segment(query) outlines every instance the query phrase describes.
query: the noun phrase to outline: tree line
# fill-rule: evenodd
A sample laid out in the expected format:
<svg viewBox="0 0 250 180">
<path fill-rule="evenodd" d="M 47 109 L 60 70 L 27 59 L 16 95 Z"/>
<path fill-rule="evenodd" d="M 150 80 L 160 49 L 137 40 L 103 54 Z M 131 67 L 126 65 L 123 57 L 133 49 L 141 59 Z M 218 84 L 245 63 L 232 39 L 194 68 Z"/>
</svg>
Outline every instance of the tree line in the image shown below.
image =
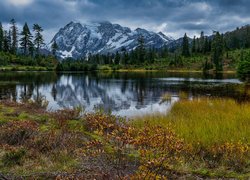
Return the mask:
<svg viewBox="0 0 250 180">
<path fill-rule="evenodd" d="M 53 57 L 49 55 L 44 55 L 41 51 L 45 44 L 43 34 L 43 28 L 38 24 L 33 24 L 32 29 L 25 22 L 21 30 L 19 30 L 15 19 L 11 19 L 9 23 L 9 29 L 5 29 L 0 21 L 0 65 L 4 65 L 15 64 L 30 66 L 41 66 L 53 68 L 57 64 L 57 60 Z M 54 56 L 56 53 L 54 49 L 58 47 L 53 43 L 53 48 Z"/>
<path fill-rule="evenodd" d="M 40 50 L 43 45 L 45 45 L 43 35 L 42 36 L 43 28 L 38 24 L 34 24 L 32 28 L 34 35 L 32 35 L 32 34 L 29 27 L 27 23 L 25 23 L 23 27 L 21 32 L 19 33 L 18 27 L 17 27 L 15 19 L 11 19 L 10 24 L 10 29 L 8 30 L 4 30 L 1 21 L 0 24 L 0 51 L 8 52 L 13 54 L 17 54 L 20 47 L 21 51 L 20 54 L 27 55 L 32 55 L 30 56 L 36 55 L 40 55 Z"/>
<path fill-rule="evenodd" d="M 211 69 L 215 66 L 215 70 L 218 72 L 223 70 L 223 62 L 224 44 L 223 35 L 222 35 L 218 32 L 214 32 L 213 36 L 212 37 L 204 36 L 204 32 L 202 30 L 200 37 L 201 38 L 196 38 L 194 35 L 194 37 L 191 44 L 192 47 L 190 49 L 190 45 L 188 37 L 186 33 L 185 34 L 183 38 L 182 45 L 182 56 L 186 57 L 190 57 L 192 55 L 201 54 L 206 55 L 210 54 L 211 56 L 210 61 L 208 58 L 204 64 L 203 70 L 205 71 Z"/>
<path fill-rule="evenodd" d="M 33 24 L 31 31 L 27 23 L 26 22 L 20 32 L 17 26 L 15 19 L 11 19 L 9 29 L 4 29 L 0 21 L 0 65 L 11 63 L 25 65 L 54 66 L 58 65 L 56 70 L 93 70 L 99 65 L 112 65 L 112 67 L 135 65 L 136 66 L 140 66 L 151 65 L 162 60 L 170 66 L 180 67 L 181 66 L 185 66 L 184 60 L 199 56 L 205 57 L 203 60 L 203 70 L 206 71 L 213 69 L 217 72 L 223 71 L 224 57 L 226 53 L 228 57 L 228 51 L 238 49 L 250 48 L 250 26 L 246 26 L 238 28 L 234 31 L 223 34 L 215 31 L 212 36 L 206 36 L 202 30 L 199 37 L 194 36 L 191 40 L 185 32 L 180 45 L 170 49 L 166 45 L 161 48 L 148 47 L 145 42 L 145 38 L 141 35 L 137 40 L 137 46 L 135 49 L 129 50 L 123 47 L 118 51 L 114 53 L 98 54 L 94 54 L 90 53 L 85 57 L 75 60 L 69 58 L 58 63 L 56 57 L 58 46 L 55 40 L 52 44 L 51 51 L 52 56 L 48 55 L 44 55 L 40 52 L 44 45 L 45 45 L 43 35 L 43 28 L 38 24 Z M 242 62 L 248 59 L 248 55 L 242 54 Z M 243 65 L 239 66 L 246 71 L 250 68 L 250 67 Z M 11 59 L 10 62 L 6 63 L 6 59 Z M 5 53 L 10 54 L 7 58 Z M 248 72 L 244 74 L 249 74 Z"/>
<path fill-rule="evenodd" d="M 150 64 L 154 63 L 156 59 L 163 58 L 167 58 L 169 53 L 169 51 L 167 47 L 166 46 L 162 48 L 158 49 L 153 47 L 146 47 L 145 40 L 144 38 L 141 34 L 137 40 L 137 44 L 138 44 L 136 48 L 131 50 L 128 50 L 124 47 L 122 47 L 120 51 L 116 51 L 116 53 L 98 54 L 89 54 L 86 58 L 86 60 L 90 63 L 103 64 L 124 65 L 143 64 L 145 63 Z"/>
<path fill-rule="evenodd" d="M 187 57 L 194 56 L 197 54 L 210 55 L 210 58 L 205 60 L 203 67 L 204 72 L 214 68 L 217 73 L 223 71 L 224 56 L 226 53 L 226 58 L 228 58 L 228 52 L 232 50 L 241 49 L 241 55 L 240 60 L 238 64 L 237 71 L 240 77 L 245 80 L 250 81 L 250 53 L 243 54 L 243 49 L 250 48 L 250 25 L 244 26 L 235 30 L 236 31 L 229 32 L 225 34 L 221 34 L 215 30 L 213 35 L 209 37 L 204 35 L 202 31 L 199 38 L 194 37 L 191 44 L 187 35 L 187 34 L 184 35 L 182 43 L 182 56 Z"/>
</svg>

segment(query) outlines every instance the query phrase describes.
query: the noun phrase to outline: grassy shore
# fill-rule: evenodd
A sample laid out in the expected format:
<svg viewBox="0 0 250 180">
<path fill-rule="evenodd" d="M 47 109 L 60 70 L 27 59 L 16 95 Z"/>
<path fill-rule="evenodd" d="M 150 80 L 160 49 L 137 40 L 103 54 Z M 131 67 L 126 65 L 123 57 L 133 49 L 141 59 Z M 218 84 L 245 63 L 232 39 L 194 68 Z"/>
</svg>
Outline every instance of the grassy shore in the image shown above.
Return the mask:
<svg viewBox="0 0 250 180">
<path fill-rule="evenodd" d="M 3 71 L 53 71 L 56 69 L 48 67 L 36 66 L 23 66 L 19 65 L 17 66 L 1 66 L 0 68 L 0 72 Z"/>
<path fill-rule="evenodd" d="M 249 171 L 250 165 L 250 103 L 239 104 L 233 100 L 217 99 L 198 99 L 190 101 L 184 99 L 174 105 L 172 110 L 167 115 L 153 115 L 133 119 L 128 122 L 121 118 L 99 112 L 81 115 L 81 107 L 73 110 L 66 109 L 55 112 L 47 112 L 44 107 L 48 104 L 44 101 L 19 103 L 9 102 L 0 102 L 0 177 L 13 178 L 42 178 L 46 179 L 61 178 L 89 179 L 100 178 L 116 179 L 129 178 L 133 179 L 196 178 L 231 178 L 246 179 L 250 177 Z"/>
<path fill-rule="evenodd" d="M 196 69 L 178 68 L 171 68 L 163 66 L 158 66 L 154 68 L 145 68 L 144 66 L 138 67 L 133 67 L 133 66 L 125 68 L 124 67 L 118 68 L 106 65 L 104 66 L 99 66 L 98 69 L 91 71 L 108 72 L 157 72 L 161 71 L 162 72 L 181 73 L 203 73 L 203 70 L 201 69 Z M 11 65 L 9 66 L 0 66 L 0 72 L 3 71 L 56 71 L 55 67 L 51 67 L 35 66 L 31 66 Z M 226 70 L 222 72 L 220 72 L 225 74 L 230 73 L 236 73 L 236 70 Z M 212 74 L 215 72 L 208 72 Z"/>
<path fill-rule="evenodd" d="M 243 104 L 239 104 L 233 100 L 217 99 L 197 99 L 192 101 L 187 100 L 183 100 L 175 104 L 172 109 L 171 112 L 166 115 L 158 114 L 160 115 L 153 115 L 140 118 L 132 122 L 137 126 L 144 126 L 144 122 L 153 125 L 159 125 L 162 127 L 167 126 L 170 124 L 178 135 L 183 138 L 184 138 L 186 142 L 195 145 L 198 143 L 203 146 L 210 146 L 215 144 L 230 143 L 234 143 L 241 142 L 246 144 L 250 144 L 250 103 Z"/>
</svg>

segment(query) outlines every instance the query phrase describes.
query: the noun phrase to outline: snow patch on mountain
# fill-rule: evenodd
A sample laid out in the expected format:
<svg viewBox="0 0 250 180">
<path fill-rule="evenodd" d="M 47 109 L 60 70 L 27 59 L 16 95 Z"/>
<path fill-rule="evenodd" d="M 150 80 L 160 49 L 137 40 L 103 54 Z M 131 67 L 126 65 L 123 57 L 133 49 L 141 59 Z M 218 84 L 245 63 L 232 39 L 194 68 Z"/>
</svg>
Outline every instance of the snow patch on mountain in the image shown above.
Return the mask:
<svg viewBox="0 0 250 180">
<path fill-rule="evenodd" d="M 73 54 L 72 54 L 75 49 L 74 45 L 71 50 L 69 52 L 65 50 L 66 51 L 59 51 L 59 53 L 60 53 L 62 58 L 74 57 L 73 56 Z"/>
<path fill-rule="evenodd" d="M 128 52 L 134 49 L 139 45 L 137 41 L 140 36 L 144 36 L 145 45 L 148 47 L 160 48 L 174 41 L 174 39 L 165 35 L 161 31 L 160 33 L 156 33 L 139 28 L 135 30 L 131 30 L 130 28 L 104 21 L 105 22 L 94 22 L 83 24 L 76 22 L 71 22 L 64 27 L 60 29 L 58 33 L 54 37 L 51 42 L 48 46 L 51 50 L 51 46 L 54 41 L 57 43 L 59 49 L 57 55 L 62 58 L 66 58 L 71 57 L 75 59 L 83 57 L 87 57 L 89 53 L 93 54 L 100 53 L 104 54 L 109 53 L 115 53 L 115 52 L 125 48 Z"/>
</svg>

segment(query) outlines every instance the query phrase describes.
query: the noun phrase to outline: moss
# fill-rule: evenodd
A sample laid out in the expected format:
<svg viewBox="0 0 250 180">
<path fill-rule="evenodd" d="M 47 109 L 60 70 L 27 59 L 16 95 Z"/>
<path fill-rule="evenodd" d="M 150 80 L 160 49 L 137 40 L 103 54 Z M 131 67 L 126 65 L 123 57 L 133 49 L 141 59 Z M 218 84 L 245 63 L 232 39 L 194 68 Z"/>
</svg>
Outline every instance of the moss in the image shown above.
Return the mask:
<svg viewBox="0 0 250 180">
<path fill-rule="evenodd" d="M 68 126 L 70 130 L 77 132 L 85 132 L 85 128 L 82 121 L 78 120 L 71 120 L 68 122 Z"/>
<path fill-rule="evenodd" d="M 29 118 L 29 114 L 25 112 L 22 112 L 18 117 L 19 120 L 25 120 Z"/>
</svg>

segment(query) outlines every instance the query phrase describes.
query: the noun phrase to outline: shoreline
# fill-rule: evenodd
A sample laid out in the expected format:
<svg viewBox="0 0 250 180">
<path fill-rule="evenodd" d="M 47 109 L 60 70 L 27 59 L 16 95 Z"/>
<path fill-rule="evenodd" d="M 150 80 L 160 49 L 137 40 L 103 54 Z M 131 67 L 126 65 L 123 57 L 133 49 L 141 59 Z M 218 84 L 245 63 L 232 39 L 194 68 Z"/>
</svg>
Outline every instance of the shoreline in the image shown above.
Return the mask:
<svg viewBox="0 0 250 180">
<path fill-rule="evenodd" d="M 57 71 L 54 69 L 49 68 L 45 67 L 35 66 L 9 66 L 5 67 L 0 67 L 0 72 L 56 72 L 60 73 L 67 72 L 77 73 L 94 72 L 141 72 L 139 73 L 148 72 L 160 72 L 179 73 L 204 73 L 204 71 L 200 70 L 190 69 L 158 69 L 160 70 L 154 69 L 150 70 L 137 68 L 133 69 L 134 68 L 128 69 L 109 70 L 103 70 L 99 69 L 91 71 Z M 236 70 L 225 70 L 227 71 L 217 72 L 219 74 L 235 74 L 237 73 Z M 210 71 L 211 72 L 206 72 L 208 74 L 216 74 L 216 72 Z"/>
</svg>

